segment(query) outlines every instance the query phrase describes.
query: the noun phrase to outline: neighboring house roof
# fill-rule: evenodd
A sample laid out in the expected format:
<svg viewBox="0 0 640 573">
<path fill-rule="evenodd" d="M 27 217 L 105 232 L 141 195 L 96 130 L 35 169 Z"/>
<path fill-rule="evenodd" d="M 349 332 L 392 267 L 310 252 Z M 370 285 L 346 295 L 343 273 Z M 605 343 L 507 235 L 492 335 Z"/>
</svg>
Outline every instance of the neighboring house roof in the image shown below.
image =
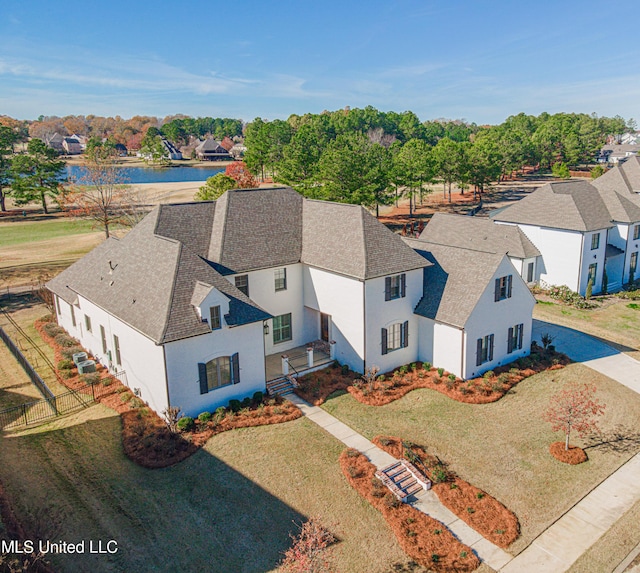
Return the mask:
<svg viewBox="0 0 640 573">
<path fill-rule="evenodd" d="M 421 240 L 403 238 L 405 242 L 432 264 L 424 270 L 424 293 L 414 312 L 419 315 L 463 329 L 472 313 L 506 255 L 502 253 L 492 253 L 431 243 Z"/>
<path fill-rule="evenodd" d="M 221 146 L 220 142 L 213 139 L 207 139 L 195 147 L 196 152 L 203 154 L 213 154 L 228 155 L 228 150 Z"/>
<path fill-rule="evenodd" d="M 632 156 L 617 165 L 593 181 L 593 185 L 600 189 L 610 189 L 622 194 L 628 193 L 635 196 L 640 193 L 640 157 L 636 156 Z"/>
<path fill-rule="evenodd" d="M 303 218 L 302 262 L 315 267 L 363 280 L 393 274 L 424 267 L 429 263 L 405 245 L 400 237 L 388 229 L 362 207 L 358 205 L 348 205 L 323 201 L 305 200 Z"/>
<path fill-rule="evenodd" d="M 608 228 L 612 227 L 611 216 L 598 190 L 590 182 L 576 180 L 572 181 L 554 182 L 546 184 L 517 202 L 498 213 L 492 215 L 493 220 L 499 221 L 584 232 Z"/>
<path fill-rule="evenodd" d="M 526 236 L 519 227 L 512 225 L 500 225 L 488 218 L 474 217 L 462 215 L 435 213 L 420 236 L 419 240 L 450 246 L 484 251 L 494 253 L 506 253 L 511 257 L 523 259 L 540 256 L 540 252 Z"/>
<path fill-rule="evenodd" d="M 230 313 L 224 320 L 232 326 L 264 320 L 271 317 L 237 289 L 194 252 L 176 240 L 158 234 L 170 229 L 168 212 L 173 206 L 165 206 L 156 208 L 122 239 L 109 239 L 46 284 L 50 290 L 72 305 L 80 295 L 144 334 L 157 343 L 164 343 L 209 332 L 209 326 L 202 322 L 191 302 L 198 282 L 211 285 L 230 299 Z"/>
</svg>

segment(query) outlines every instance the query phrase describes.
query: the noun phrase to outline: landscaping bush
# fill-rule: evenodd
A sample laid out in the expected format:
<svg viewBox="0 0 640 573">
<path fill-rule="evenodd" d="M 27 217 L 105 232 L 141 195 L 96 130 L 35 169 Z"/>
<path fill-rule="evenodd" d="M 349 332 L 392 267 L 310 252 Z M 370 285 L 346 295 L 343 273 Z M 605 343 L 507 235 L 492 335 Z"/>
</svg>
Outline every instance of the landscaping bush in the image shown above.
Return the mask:
<svg viewBox="0 0 640 573">
<path fill-rule="evenodd" d="M 75 367 L 75 365 L 72 360 L 67 359 L 63 359 L 58 362 L 57 366 L 58 370 L 69 370 Z"/>
<path fill-rule="evenodd" d="M 252 402 L 251 398 L 247 397 L 242 400 L 241 405 L 243 409 L 249 408 L 252 404 Z"/>
<path fill-rule="evenodd" d="M 236 399 L 233 399 L 229 401 L 229 408 L 232 412 L 236 413 L 239 412 L 242 407 L 242 405 L 240 401 Z"/>
<path fill-rule="evenodd" d="M 74 354 L 85 351 L 82 347 L 77 345 L 74 339 L 74 345 L 67 347 L 62 348 L 60 353 L 65 359 L 72 360 Z"/>
<path fill-rule="evenodd" d="M 46 333 L 48 335 L 53 338 L 60 334 L 64 334 L 65 330 L 61 327 L 55 323 L 52 322 L 44 324 L 43 329 Z"/>
<path fill-rule="evenodd" d="M 634 289 L 636 290 L 631 290 L 621 291 L 617 293 L 616 292 L 616 296 L 623 299 L 634 300 L 640 300 L 640 289 Z"/>
<path fill-rule="evenodd" d="M 345 364 L 341 366 L 341 372 L 343 376 L 347 376 L 348 375 L 350 371 L 349 366 Z"/>
<path fill-rule="evenodd" d="M 98 383 L 100 380 L 100 375 L 96 372 L 92 373 L 89 373 L 81 375 L 80 378 L 84 383 L 92 385 Z"/>
<path fill-rule="evenodd" d="M 579 309 L 589 309 L 596 308 L 597 304 L 587 301 L 578 293 L 573 291 L 563 284 L 562 286 L 552 286 L 546 291 L 549 297 L 553 299 Z"/>
<path fill-rule="evenodd" d="M 67 348 L 77 345 L 77 341 L 68 335 L 64 333 L 59 333 L 61 334 L 56 335 L 54 340 L 60 347 Z"/>
<path fill-rule="evenodd" d="M 177 426 L 178 430 L 183 431 L 192 431 L 195 427 L 195 420 L 191 417 L 186 416 L 178 419 Z"/>
<path fill-rule="evenodd" d="M 254 405 L 257 405 L 262 403 L 264 399 L 264 395 L 262 391 L 258 391 L 253 394 L 252 401 Z"/>
<path fill-rule="evenodd" d="M 444 375 L 444 368 L 441 367 L 437 369 L 438 376 L 441 377 Z"/>
<path fill-rule="evenodd" d="M 211 413 L 205 411 L 198 415 L 198 420 L 203 423 L 209 422 L 212 418 L 213 417 Z"/>
<path fill-rule="evenodd" d="M 432 366 L 430 362 L 423 362 L 422 366 L 424 370 L 429 371 L 431 371 L 430 370 Z"/>
</svg>

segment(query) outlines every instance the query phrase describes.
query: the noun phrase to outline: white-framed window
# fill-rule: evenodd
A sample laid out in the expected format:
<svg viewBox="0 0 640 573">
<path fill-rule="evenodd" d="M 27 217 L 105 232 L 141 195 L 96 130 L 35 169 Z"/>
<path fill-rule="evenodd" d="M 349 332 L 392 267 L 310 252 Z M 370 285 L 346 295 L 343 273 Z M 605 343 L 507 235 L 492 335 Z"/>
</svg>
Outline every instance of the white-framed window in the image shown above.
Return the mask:
<svg viewBox="0 0 640 573">
<path fill-rule="evenodd" d="M 87 332 L 92 332 L 92 327 L 91 318 L 87 315 L 86 314 L 84 315 L 85 327 Z"/>
<path fill-rule="evenodd" d="M 249 295 L 249 290 L 248 275 L 239 275 L 235 277 L 235 286 L 248 297 Z"/>
<path fill-rule="evenodd" d="M 210 307 L 210 326 L 211 330 L 221 329 L 221 321 L 220 306 L 218 305 L 216 306 Z"/>
<path fill-rule="evenodd" d="M 381 328 L 381 352 L 383 355 L 398 349 L 407 347 L 409 338 L 409 322 L 405 321 L 404 323 L 395 323 L 385 328 Z"/>
<path fill-rule="evenodd" d="M 592 285 L 593 286 L 594 286 L 596 281 L 597 267 L 597 263 L 593 263 L 589 265 L 587 281 L 591 281 Z"/>
<path fill-rule="evenodd" d="M 396 275 L 390 276 L 385 278 L 385 301 L 406 297 L 406 273 Z"/>
<path fill-rule="evenodd" d="M 479 366 L 484 363 L 489 362 L 493 360 L 494 338 L 494 334 L 490 334 L 478 339 L 477 338 L 477 343 L 476 366 Z"/>
<path fill-rule="evenodd" d="M 291 313 L 287 313 L 279 316 L 275 316 L 272 321 L 273 323 L 273 343 L 276 344 L 287 341 L 292 340 Z"/>
<path fill-rule="evenodd" d="M 508 353 L 512 353 L 513 351 L 522 349 L 523 339 L 523 323 L 510 327 L 508 330 Z"/>
<path fill-rule="evenodd" d="M 534 264 L 535 263 L 532 262 L 528 263 L 527 272 L 527 282 L 529 283 L 533 282 L 534 276 Z"/>
<path fill-rule="evenodd" d="M 592 235 L 591 239 L 591 250 L 595 250 L 599 248 L 600 244 L 600 233 L 596 233 Z"/>
<path fill-rule="evenodd" d="M 106 334 L 104 326 L 100 325 L 100 331 L 102 346 L 102 350 L 103 354 L 107 354 L 108 351 Z"/>
<path fill-rule="evenodd" d="M 637 240 L 640 239 L 640 225 L 635 225 L 634 227 L 633 236 L 633 240 Z"/>
<path fill-rule="evenodd" d="M 275 290 L 276 292 L 285 290 L 287 289 L 287 285 L 286 268 L 283 268 L 274 270 L 274 274 Z"/>
<path fill-rule="evenodd" d="M 205 394 L 213 390 L 232 384 L 237 384 L 240 382 L 239 359 L 238 352 L 230 356 L 223 356 L 215 358 L 205 363 L 198 363 L 200 393 Z"/>
<path fill-rule="evenodd" d="M 495 279 L 495 302 L 511 298 L 512 294 L 512 275 L 508 275 Z"/>
</svg>

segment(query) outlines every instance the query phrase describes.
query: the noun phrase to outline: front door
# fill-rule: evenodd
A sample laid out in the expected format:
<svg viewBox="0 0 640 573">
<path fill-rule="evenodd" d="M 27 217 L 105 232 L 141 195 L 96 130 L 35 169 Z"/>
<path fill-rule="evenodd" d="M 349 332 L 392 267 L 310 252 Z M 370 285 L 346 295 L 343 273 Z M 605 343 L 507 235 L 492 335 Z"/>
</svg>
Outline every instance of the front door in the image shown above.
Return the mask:
<svg viewBox="0 0 640 573">
<path fill-rule="evenodd" d="M 326 342 L 329 342 L 329 325 L 330 315 L 322 313 L 320 315 L 320 321 L 321 339 Z"/>
</svg>

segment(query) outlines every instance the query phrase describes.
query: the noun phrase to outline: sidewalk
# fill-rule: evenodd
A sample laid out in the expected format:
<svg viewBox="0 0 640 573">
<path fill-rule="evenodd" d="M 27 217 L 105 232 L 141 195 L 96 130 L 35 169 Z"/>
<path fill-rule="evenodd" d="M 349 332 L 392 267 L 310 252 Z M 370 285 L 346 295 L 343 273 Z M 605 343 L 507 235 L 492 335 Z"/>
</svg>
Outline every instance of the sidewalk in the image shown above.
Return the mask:
<svg viewBox="0 0 640 573">
<path fill-rule="evenodd" d="M 498 570 L 512 559 L 511 555 L 484 538 L 444 506 L 432 491 L 425 491 L 417 494 L 417 501 L 412 504 L 415 508 L 431 517 L 440 521 L 450 529 L 459 540 L 469 546 L 477 554 L 480 559 L 494 569 Z M 305 416 L 349 447 L 356 449 L 365 455 L 379 469 L 383 468 L 397 461 L 397 460 L 342 422 L 319 407 L 310 405 L 295 394 L 288 394 L 287 398 L 299 407 Z"/>
</svg>

